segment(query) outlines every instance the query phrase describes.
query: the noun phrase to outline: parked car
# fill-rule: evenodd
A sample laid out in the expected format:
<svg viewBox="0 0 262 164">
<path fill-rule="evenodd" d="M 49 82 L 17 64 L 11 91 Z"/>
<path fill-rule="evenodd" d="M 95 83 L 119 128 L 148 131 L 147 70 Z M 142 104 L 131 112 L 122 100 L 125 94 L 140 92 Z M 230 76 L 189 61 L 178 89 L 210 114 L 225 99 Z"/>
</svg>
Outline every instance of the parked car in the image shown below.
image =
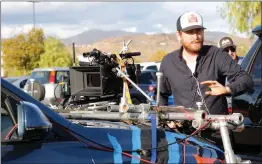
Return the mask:
<svg viewBox="0 0 262 164">
<path fill-rule="evenodd" d="M 156 157 L 158 163 L 192 163 L 208 163 L 206 162 L 220 163 L 224 163 L 224 152 L 216 146 L 209 142 L 201 139 L 196 136 L 190 137 L 185 144 L 177 141 L 187 136 L 183 134 L 167 131 L 160 128 L 157 129 L 157 146 L 167 147 L 156 152 L 156 156 L 152 155 L 142 154 L 137 153 L 137 150 L 151 148 L 151 127 L 140 125 L 130 125 L 123 122 L 112 122 L 104 120 L 86 120 L 66 119 L 43 104 L 5 80 L 1 78 L 1 161 L 3 164 L 12 163 L 32 163 L 36 164 L 51 163 L 138 163 L 143 160 L 143 163 L 148 163 Z"/>
<path fill-rule="evenodd" d="M 157 84 L 155 83 L 156 84 L 152 84 L 150 85 L 148 90 L 150 91 L 148 93 L 149 97 L 150 97 L 155 100 L 156 100 L 156 92 Z M 174 98 L 173 94 L 169 96 L 168 99 L 168 106 L 174 106 L 175 105 Z M 155 105 L 156 102 L 151 103 L 154 105 Z"/>
<path fill-rule="evenodd" d="M 242 62 L 244 58 L 245 57 L 240 56 L 238 58 L 238 63 L 240 66 Z"/>
<path fill-rule="evenodd" d="M 150 92 L 149 87 L 150 85 L 154 85 L 156 82 L 156 74 L 157 70 L 153 69 L 151 70 L 147 69 L 147 70 L 142 71 L 140 77 L 140 83 L 139 81 L 138 85 L 147 95 Z M 141 93 L 134 87 L 131 87 L 130 90 L 130 94 L 132 101 L 132 103 L 137 104 L 142 103 L 146 103 L 148 102 L 146 97 Z"/>
<path fill-rule="evenodd" d="M 60 98 L 61 88 L 58 84 L 61 80 L 61 76 L 68 76 L 69 78 L 69 68 L 67 67 L 53 67 L 51 68 L 37 68 L 33 70 L 30 76 L 30 79 L 34 79 L 38 82 L 44 86 L 46 93 L 45 91 L 45 96 L 43 100 L 41 102 L 45 104 L 45 105 L 54 106 L 58 105 L 62 103 L 63 103 L 63 99 Z M 30 80 L 26 83 L 25 87 L 25 91 L 27 92 L 31 89 L 29 88 L 28 88 L 30 81 Z"/>
<path fill-rule="evenodd" d="M 236 97 L 232 97 L 232 112 L 237 112 L 241 113 L 246 117 L 246 121 L 248 124 L 243 132 L 244 133 L 234 133 L 235 146 L 238 151 L 243 154 L 248 153 L 259 155 L 259 153 L 262 158 L 262 80 L 261 82 L 262 74 L 262 26 L 260 25 L 253 29 L 252 33 L 258 38 L 256 40 L 253 44 L 246 55 L 241 64 L 241 67 L 247 71 L 252 77 L 255 85 L 254 90 L 251 91 Z"/>
<path fill-rule="evenodd" d="M 29 76 L 18 76 L 16 77 L 9 77 L 5 78 L 8 82 L 12 83 L 12 84 L 21 89 L 23 89 L 26 83 L 29 78 Z"/>
<path fill-rule="evenodd" d="M 141 65 L 140 66 L 141 71 L 149 70 L 153 70 L 158 71 L 160 67 L 160 63 L 158 62 L 144 62 L 140 63 L 136 63 Z"/>
</svg>

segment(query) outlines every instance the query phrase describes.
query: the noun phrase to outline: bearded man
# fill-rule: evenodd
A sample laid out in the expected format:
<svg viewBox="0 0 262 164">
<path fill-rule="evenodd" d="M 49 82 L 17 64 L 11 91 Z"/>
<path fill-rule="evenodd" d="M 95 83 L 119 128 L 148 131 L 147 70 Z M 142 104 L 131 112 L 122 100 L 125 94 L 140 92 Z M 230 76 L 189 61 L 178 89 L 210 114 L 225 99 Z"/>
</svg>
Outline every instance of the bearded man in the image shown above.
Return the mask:
<svg viewBox="0 0 262 164">
<path fill-rule="evenodd" d="M 210 114 L 228 114 L 226 96 L 230 95 L 234 96 L 242 94 L 247 91 L 252 89 L 254 85 L 251 76 L 241 69 L 239 65 L 228 55 L 227 51 L 212 45 L 203 45 L 204 39 L 204 29 L 202 16 L 194 12 L 186 12 L 179 17 L 177 21 L 177 29 L 176 36 L 181 45 L 180 49 L 177 50 L 166 55 L 161 62 L 160 70 L 163 74 L 160 92 L 160 105 L 168 105 L 168 97 L 173 93 L 175 105 L 182 106 L 189 108 L 196 108 L 196 102 L 203 102 L 204 106 Z M 225 86 L 225 81 L 227 77 L 229 84 Z"/>
</svg>

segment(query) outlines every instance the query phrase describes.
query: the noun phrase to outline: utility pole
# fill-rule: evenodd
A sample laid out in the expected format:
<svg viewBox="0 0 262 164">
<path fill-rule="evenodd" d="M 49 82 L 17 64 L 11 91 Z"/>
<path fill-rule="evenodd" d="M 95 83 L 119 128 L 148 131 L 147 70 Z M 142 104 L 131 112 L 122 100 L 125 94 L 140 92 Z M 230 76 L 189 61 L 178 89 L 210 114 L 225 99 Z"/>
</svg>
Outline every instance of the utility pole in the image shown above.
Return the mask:
<svg viewBox="0 0 262 164">
<path fill-rule="evenodd" d="M 35 0 L 31 0 L 27 2 L 31 2 L 33 5 L 33 27 L 35 30 L 35 3 L 40 2 Z"/>
</svg>

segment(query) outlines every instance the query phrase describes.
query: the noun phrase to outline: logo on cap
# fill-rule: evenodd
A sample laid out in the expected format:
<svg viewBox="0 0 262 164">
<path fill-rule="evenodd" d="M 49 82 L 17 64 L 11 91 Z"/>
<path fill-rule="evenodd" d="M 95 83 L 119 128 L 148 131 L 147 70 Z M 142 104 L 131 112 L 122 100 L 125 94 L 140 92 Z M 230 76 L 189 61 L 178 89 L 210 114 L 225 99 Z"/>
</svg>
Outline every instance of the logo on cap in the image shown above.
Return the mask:
<svg viewBox="0 0 262 164">
<path fill-rule="evenodd" d="M 229 44 L 231 44 L 231 41 L 228 39 L 224 39 L 226 40 L 222 40 L 221 45 L 222 43 L 222 46 Z"/>
<path fill-rule="evenodd" d="M 193 14 L 191 14 L 188 18 L 188 22 L 192 23 L 197 22 L 198 22 L 197 16 L 196 16 Z"/>
</svg>

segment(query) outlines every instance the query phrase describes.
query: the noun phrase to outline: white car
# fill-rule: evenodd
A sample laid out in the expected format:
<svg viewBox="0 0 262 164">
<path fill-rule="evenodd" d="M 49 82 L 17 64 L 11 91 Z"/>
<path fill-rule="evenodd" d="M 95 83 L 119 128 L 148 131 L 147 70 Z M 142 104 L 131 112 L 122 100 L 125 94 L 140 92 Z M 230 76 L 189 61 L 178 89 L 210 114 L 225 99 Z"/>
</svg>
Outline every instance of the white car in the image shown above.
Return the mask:
<svg viewBox="0 0 262 164">
<path fill-rule="evenodd" d="M 140 66 L 141 70 L 141 71 L 150 70 L 154 70 L 158 71 L 160 68 L 160 62 L 143 62 L 141 63 L 137 63 L 135 64 L 140 64 L 141 68 Z"/>
</svg>

